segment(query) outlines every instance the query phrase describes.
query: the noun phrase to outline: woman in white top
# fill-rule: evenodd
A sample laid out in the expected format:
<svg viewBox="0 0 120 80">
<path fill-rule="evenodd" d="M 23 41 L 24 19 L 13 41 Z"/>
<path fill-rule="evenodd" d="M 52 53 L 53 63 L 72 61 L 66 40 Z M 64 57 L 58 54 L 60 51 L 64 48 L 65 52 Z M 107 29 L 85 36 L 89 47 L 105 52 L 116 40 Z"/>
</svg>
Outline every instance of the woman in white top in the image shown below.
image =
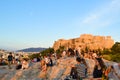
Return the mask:
<svg viewBox="0 0 120 80">
<path fill-rule="evenodd" d="M 24 58 L 23 57 L 22 65 L 22 69 L 26 69 L 30 66 L 29 65 L 28 59 Z"/>
</svg>

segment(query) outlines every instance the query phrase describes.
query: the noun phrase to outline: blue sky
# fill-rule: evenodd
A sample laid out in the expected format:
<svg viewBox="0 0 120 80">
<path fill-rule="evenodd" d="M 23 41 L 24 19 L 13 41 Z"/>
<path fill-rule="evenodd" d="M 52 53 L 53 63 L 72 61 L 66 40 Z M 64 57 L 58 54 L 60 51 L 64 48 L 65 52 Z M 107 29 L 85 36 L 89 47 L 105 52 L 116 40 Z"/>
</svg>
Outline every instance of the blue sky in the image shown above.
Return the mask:
<svg viewBox="0 0 120 80">
<path fill-rule="evenodd" d="M 119 31 L 120 29 L 120 0 L 0 0 L 0 48 L 10 50 L 14 50 L 26 48 L 31 47 L 52 47 L 53 43 L 57 40 L 61 38 L 68 39 L 72 38 L 76 38 L 85 33 L 88 34 L 98 35 L 105 36 L 112 36 L 112 38 L 116 41 L 120 41 Z"/>
</svg>

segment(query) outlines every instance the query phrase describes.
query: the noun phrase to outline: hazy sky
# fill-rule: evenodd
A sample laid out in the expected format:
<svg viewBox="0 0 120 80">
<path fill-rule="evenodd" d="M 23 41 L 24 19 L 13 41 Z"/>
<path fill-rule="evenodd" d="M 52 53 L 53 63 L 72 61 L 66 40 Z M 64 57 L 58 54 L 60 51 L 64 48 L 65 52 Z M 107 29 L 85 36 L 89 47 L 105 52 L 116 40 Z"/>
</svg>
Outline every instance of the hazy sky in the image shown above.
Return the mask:
<svg viewBox="0 0 120 80">
<path fill-rule="evenodd" d="M 116 41 L 120 41 L 120 0 L 0 0 L 0 48 L 5 49 L 13 50 L 31 47 L 52 47 L 53 43 L 57 40 L 61 38 L 67 39 L 80 37 L 79 36 L 82 34 L 87 33 L 95 35 L 108 36 L 112 36 L 112 38 Z"/>
</svg>

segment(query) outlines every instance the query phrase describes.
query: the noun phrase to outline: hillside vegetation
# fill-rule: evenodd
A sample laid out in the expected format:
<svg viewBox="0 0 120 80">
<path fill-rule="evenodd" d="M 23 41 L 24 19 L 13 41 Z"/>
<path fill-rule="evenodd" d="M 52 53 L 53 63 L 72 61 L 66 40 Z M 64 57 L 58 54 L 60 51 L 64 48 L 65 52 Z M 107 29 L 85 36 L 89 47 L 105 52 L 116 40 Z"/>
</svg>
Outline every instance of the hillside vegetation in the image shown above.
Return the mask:
<svg viewBox="0 0 120 80">
<path fill-rule="evenodd" d="M 120 42 L 116 42 L 112 47 L 113 48 L 107 49 L 102 50 L 104 51 L 98 50 L 96 51 L 99 52 L 100 52 L 104 59 L 111 61 L 118 62 L 120 62 Z M 36 57 L 40 57 L 40 53 L 41 53 L 41 56 L 49 55 L 54 53 L 54 49 L 52 48 L 48 48 L 48 49 L 41 51 L 39 54 L 34 54 L 29 57 L 32 58 L 32 59 Z M 57 49 L 56 52 L 59 57 L 64 49 L 64 46 L 60 47 L 59 47 L 58 51 Z M 84 52 L 88 52 L 88 48 L 87 50 L 86 48 Z"/>
<path fill-rule="evenodd" d="M 116 42 L 112 47 L 111 49 L 104 49 L 102 52 L 103 58 L 107 59 L 108 60 L 116 62 L 120 62 L 120 42 Z"/>
</svg>

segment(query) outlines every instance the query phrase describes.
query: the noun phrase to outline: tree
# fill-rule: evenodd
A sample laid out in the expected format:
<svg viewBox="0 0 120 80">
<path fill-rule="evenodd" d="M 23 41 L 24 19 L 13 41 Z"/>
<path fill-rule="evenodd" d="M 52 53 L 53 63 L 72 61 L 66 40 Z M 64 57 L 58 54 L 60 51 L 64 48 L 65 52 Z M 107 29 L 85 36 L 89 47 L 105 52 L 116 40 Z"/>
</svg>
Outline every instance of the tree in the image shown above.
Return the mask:
<svg viewBox="0 0 120 80">
<path fill-rule="evenodd" d="M 62 53 L 65 49 L 65 47 L 64 46 L 60 46 L 59 49 L 56 50 L 57 55 L 58 54 Z"/>
<path fill-rule="evenodd" d="M 120 42 L 116 42 L 112 47 L 111 49 L 104 49 L 103 52 L 102 52 L 105 59 L 109 58 L 110 60 L 116 62 L 120 62 Z M 105 58 L 106 57 L 108 58 Z"/>
<path fill-rule="evenodd" d="M 111 49 L 113 53 L 120 53 L 120 42 L 116 42 L 112 47 Z"/>
<path fill-rule="evenodd" d="M 49 48 L 45 50 L 41 52 L 40 52 L 42 56 L 46 56 L 50 55 L 54 53 L 54 49 L 53 48 Z"/>
<path fill-rule="evenodd" d="M 36 53 L 36 54 L 29 55 L 30 60 L 31 59 L 38 58 L 40 57 L 40 53 Z"/>
<path fill-rule="evenodd" d="M 103 54 L 111 54 L 111 50 L 106 48 L 104 48 L 103 51 L 100 52 Z"/>
</svg>

